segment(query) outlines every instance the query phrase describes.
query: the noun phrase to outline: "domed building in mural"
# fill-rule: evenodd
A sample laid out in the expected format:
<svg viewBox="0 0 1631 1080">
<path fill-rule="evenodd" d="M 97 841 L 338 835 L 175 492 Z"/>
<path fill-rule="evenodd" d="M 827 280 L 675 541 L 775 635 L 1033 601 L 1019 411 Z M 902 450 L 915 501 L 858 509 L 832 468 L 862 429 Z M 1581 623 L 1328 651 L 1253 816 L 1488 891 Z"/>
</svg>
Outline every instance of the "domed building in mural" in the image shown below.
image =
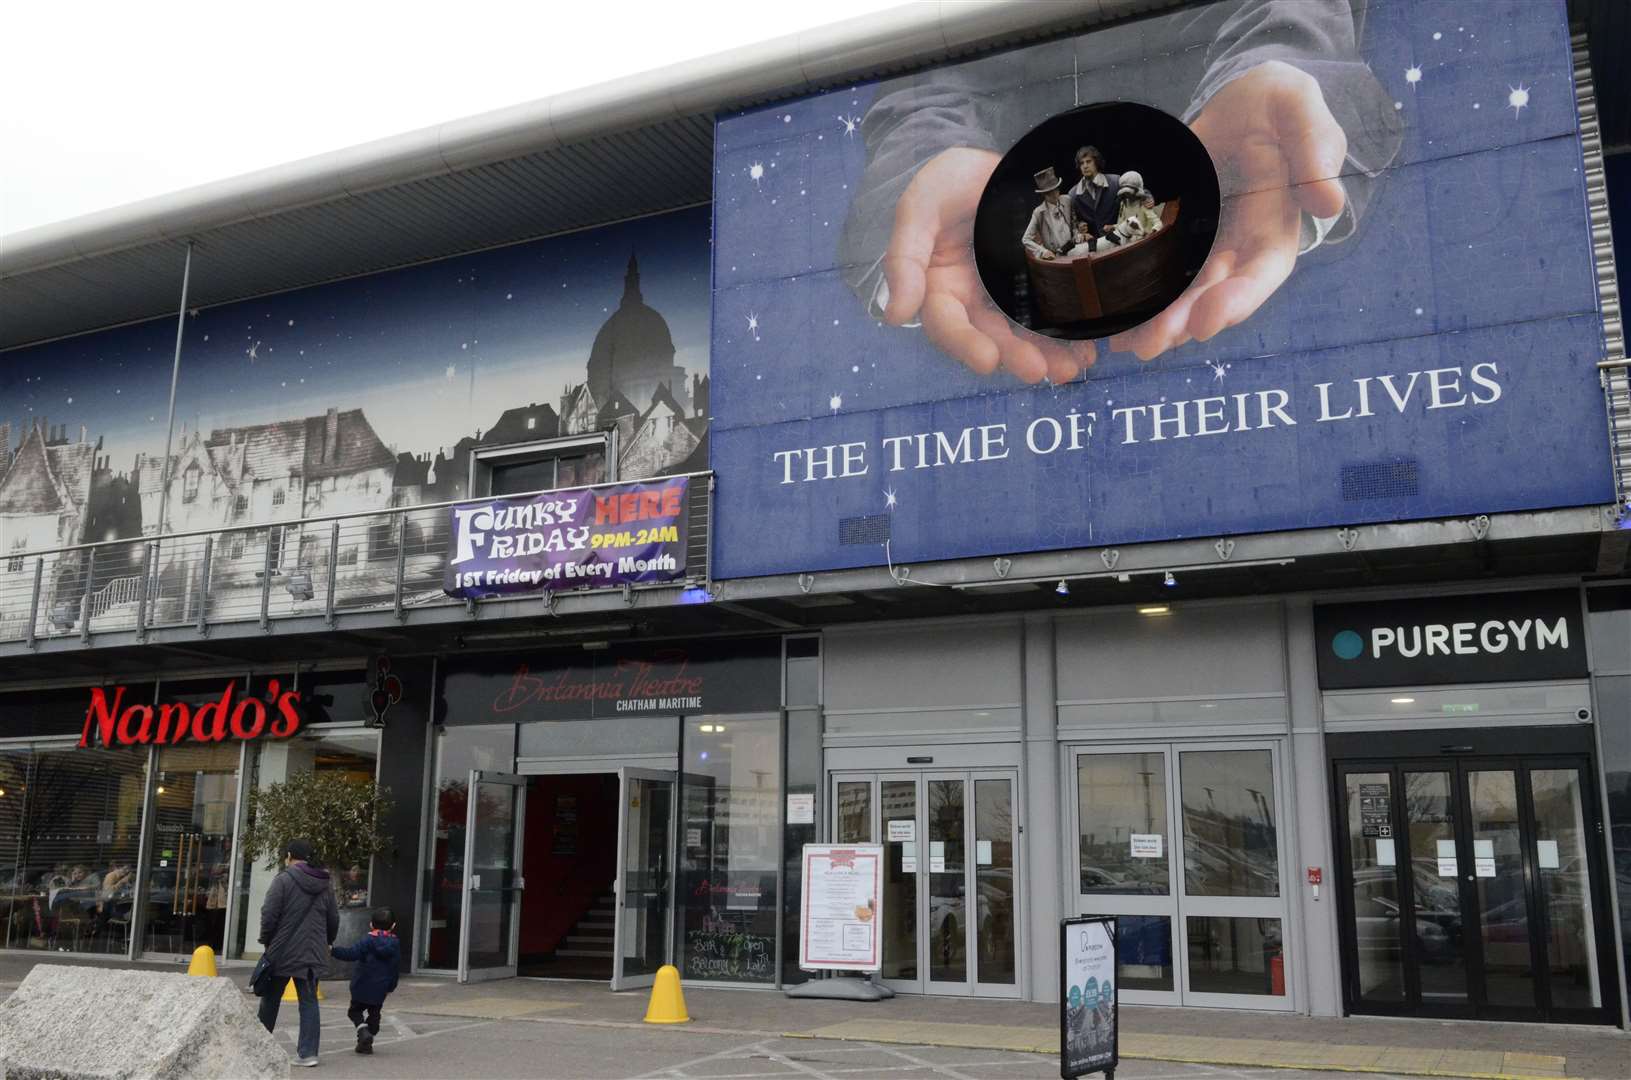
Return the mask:
<svg viewBox="0 0 1631 1080">
<path fill-rule="evenodd" d="M 593 399 L 601 405 L 620 395 L 642 410 L 655 399 L 659 387 L 666 386 L 684 407 L 690 406 L 685 370 L 674 363 L 676 349 L 665 317 L 645 303 L 641 290 L 637 256 L 631 255 L 625 275 L 625 290 L 619 306 L 609 317 L 596 336 L 587 365 L 587 383 Z"/>
</svg>

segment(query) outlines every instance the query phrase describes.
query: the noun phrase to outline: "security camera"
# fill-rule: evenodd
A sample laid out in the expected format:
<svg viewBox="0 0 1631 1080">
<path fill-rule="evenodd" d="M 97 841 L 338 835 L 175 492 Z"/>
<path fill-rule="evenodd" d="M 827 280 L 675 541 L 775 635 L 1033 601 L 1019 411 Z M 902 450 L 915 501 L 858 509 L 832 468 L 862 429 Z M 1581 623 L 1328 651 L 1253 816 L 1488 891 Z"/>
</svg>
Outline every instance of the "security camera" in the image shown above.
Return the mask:
<svg viewBox="0 0 1631 1080">
<path fill-rule="evenodd" d="M 1591 717 L 1591 711 L 1587 708 L 1581 708 L 1577 710 L 1577 719 L 1580 721 L 1589 721 Z"/>
</svg>

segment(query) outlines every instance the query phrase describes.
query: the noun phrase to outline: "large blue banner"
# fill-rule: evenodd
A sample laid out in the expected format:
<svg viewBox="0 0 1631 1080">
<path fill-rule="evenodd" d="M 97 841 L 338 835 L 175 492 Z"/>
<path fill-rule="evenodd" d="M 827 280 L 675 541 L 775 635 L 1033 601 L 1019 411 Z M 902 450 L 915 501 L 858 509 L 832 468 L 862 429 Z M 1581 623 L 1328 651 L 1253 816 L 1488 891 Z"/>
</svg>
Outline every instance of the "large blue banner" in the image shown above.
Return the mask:
<svg viewBox="0 0 1631 1080">
<path fill-rule="evenodd" d="M 1602 347 L 1564 4 L 1481 0 L 1274 3 L 1235 0 L 721 119 L 717 133 L 712 407 L 717 576 L 730 577 L 1153 540 L 1612 502 L 1603 396 L 1593 367 Z M 1079 142 L 1099 144 L 1105 204 L 1178 202 L 1167 154 L 1089 108 L 1110 101 L 1154 106 L 1188 125 L 1216 166 L 1212 221 L 1168 217 L 1169 228 L 1216 231 L 1159 315 L 1104 336 L 1061 331 L 1047 316 L 1047 266 L 1080 238 L 1037 231 L 1081 159 L 1050 151 L 1035 132 L 1080 117 Z M 1023 175 L 1022 193 L 997 192 L 1007 175 Z M 1204 202 L 1185 188 L 1183 206 L 1205 218 Z M 1072 190 L 1094 196 L 1086 167 Z"/>
</svg>

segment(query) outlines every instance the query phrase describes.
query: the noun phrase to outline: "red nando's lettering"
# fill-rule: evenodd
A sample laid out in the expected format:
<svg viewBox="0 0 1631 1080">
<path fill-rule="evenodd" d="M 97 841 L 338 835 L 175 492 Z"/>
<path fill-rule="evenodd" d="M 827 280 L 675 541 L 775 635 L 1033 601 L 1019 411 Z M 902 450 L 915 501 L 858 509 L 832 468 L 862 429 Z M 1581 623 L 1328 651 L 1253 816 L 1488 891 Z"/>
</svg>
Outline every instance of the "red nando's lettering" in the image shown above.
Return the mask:
<svg viewBox="0 0 1631 1080">
<path fill-rule="evenodd" d="M 227 739 L 252 740 L 264 736 L 277 739 L 292 737 L 300 728 L 299 695 L 297 691 L 280 692 L 280 681 L 271 679 L 265 701 L 247 696 L 233 704 L 237 683 L 229 683 L 220 697 L 193 708 L 186 703 L 144 704 L 124 705 L 125 686 L 115 687 L 111 703 L 105 689 L 93 687 L 79 746 L 88 747 L 94 734 L 103 746 L 165 745 L 185 742 L 221 742 Z"/>
<path fill-rule="evenodd" d="M 688 673 L 689 660 L 682 652 L 658 653 L 652 660 L 622 659 L 608 678 L 577 678 L 571 668 L 563 669 L 551 676 L 533 674 L 524 664 L 518 667 L 510 684 L 496 695 L 492 707 L 493 713 L 504 714 L 534 704 L 585 702 L 701 695 L 704 691 L 705 678 Z M 660 664 L 676 664 L 671 673 L 661 674 Z"/>
</svg>

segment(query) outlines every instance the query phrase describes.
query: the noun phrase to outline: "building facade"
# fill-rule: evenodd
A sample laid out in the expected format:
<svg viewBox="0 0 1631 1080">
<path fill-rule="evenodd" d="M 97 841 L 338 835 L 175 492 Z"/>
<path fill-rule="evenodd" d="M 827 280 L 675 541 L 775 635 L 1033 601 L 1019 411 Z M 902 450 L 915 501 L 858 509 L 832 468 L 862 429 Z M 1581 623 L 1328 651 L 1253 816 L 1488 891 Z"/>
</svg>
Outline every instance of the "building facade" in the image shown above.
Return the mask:
<svg viewBox="0 0 1631 1080">
<path fill-rule="evenodd" d="M 223 222 L 198 192 L 195 221 L 132 218 L 166 237 L 121 248 L 94 222 L 24 235 L 0 261 L 8 337 L 0 364 L 0 917 L 6 949 L 252 961 L 269 868 L 244 844 L 257 794 L 302 773 L 332 772 L 389 790 L 389 851 L 340 872 L 347 910 L 392 905 L 419 973 L 471 980 L 533 974 L 641 987 L 669 961 L 689 980 L 775 989 L 829 975 L 799 968 L 804 844 L 878 845 L 885 871 L 872 916 L 882 982 L 903 993 L 1057 1001 L 1059 919 L 1115 916 L 1123 999 L 1154 1005 L 1626 1025 L 1631 941 L 1631 416 L 1611 227 L 1627 187 L 1625 119 L 1594 96 L 1615 54 L 1588 4 L 1349 5 L 1018 5 L 997 24 L 923 13 L 955 47 L 835 68 L 817 80 L 717 71 L 685 117 L 603 107 L 559 146 L 514 116 L 504 138 L 440 132 L 438 184 L 473 200 L 498 175 L 571 175 L 581 154 L 672 152 L 673 175 L 592 206 L 514 195 L 483 224 L 424 205 L 385 238 L 213 264 L 211 250 L 277 245 L 280 214 L 380 215 L 376 194 L 342 195 Z M 107 289 L 89 322 L 37 301 L 70 239 L 77 260 L 195 258 L 177 234 L 200 239 L 187 297 Z M 1092 232 L 1039 250 L 1023 243 L 1039 205 Z M 382 200 L 423 175 L 381 157 Z"/>
</svg>

